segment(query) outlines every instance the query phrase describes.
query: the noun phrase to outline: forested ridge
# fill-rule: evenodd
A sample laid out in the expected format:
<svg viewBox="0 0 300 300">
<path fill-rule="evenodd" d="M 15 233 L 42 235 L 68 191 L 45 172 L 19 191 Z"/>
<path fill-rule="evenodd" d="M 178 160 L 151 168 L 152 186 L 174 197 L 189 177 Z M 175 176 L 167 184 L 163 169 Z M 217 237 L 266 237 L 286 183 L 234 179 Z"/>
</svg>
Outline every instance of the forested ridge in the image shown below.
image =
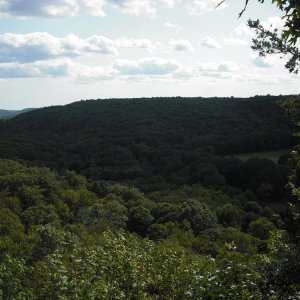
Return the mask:
<svg viewBox="0 0 300 300">
<path fill-rule="evenodd" d="M 118 99 L 77 102 L 69 105 L 44 108 L 21 115 L 11 120 L 0 123 L 0 153 L 2 157 L 17 158 L 44 163 L 49 167 L 71 169 L 85 175 L 89 178 L 130 182 L 146 191 L 186 184 L 203 183 L 205 175 L 210 176 L 217 181 L 223 181 L 218 174 L 222 164 L 215 155 L 282 149 L 291 147 L 297 141 L 292 135 L 292 126 L 277 103 L 287 98 L 266 96 L 247 99 L 229 98 L 186 98 Z M 208 170 L 202 171 L 205 165 Z"/>
<path fill-rule="evenodd" d="M 278 103 L 284 101 L 289 96 L 258 96 L 251 98 L 180 98 L 122 99 L 94 100 L 77 102 L 64 106 L 57 106 L 40 109 L 17 117 L 6 123 L 1 133 L 6 129 L 7 135 L 11 133 L 28 134 L 28 138 L 42 137 L 43 134 L 49 134 L 45 138 L 53 138 L 74 139 L 74 133 L 85 139 L 81 142 L 95 142 L 91 138 L 98 139 L 104 145 L 108 144 L 125 145 L 145 143 L 149 146 L 171 146 L 177 149 L 191 147 L 195 148 L 209 146 L 213 147 L 217 154 L 226 154 L 264 150 L 290 146 L 292 142 L 290 126 Z M 76 143 L 74 147 L 80 147 Z"/>
<path fill-rule="evenodd" d="M 299 210 L 287 202 L 297 202 L 286 186 L 293 171 L 291 158 L 284 154 L 277 162 L 264 158 L 252 158 L 243 162 L 235 157 L 236 153 L 292 148 L 296 141 L 292 134 L 294 129 L 280 105 L 288 96 L 259 96 L 248 99 L 228 98 L 182 98 L 120 99 L 80 101 L 69 105 L 43 108 L 0 122 L 0 238 L 0 299 L 11 299 L 298 299 L 300 287 L 299 231 L 300 227 Z"/>
</svg>

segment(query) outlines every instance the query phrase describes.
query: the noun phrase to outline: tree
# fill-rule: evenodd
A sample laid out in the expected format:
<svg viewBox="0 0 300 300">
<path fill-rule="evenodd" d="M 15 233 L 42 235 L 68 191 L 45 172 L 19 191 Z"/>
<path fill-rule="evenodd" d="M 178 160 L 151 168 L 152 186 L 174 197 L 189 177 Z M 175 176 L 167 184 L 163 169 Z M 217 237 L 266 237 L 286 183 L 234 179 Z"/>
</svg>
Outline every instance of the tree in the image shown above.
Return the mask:
<svg viewBox="0 0 300 300">
<path fill-rule="evenodd" d="M 249 224 L 249 233 L 254 236 L 263 240 L 267 240 L 269 237 L 269 232 L 276 229 L 274 228 L 276 228 L 273 223 L 266 218 L 264 217 L 262 217 L 254 221 Z"/>
<path fill-rule="evenodd" d="M 140 205 L 136 206 L 133 206 L 133 207 L 129 209 L 129 216 L 127 226 L 129 231 L 138 233 L 139 234 L 143 236 L 145 236 L 147 232 L 149 227 L 154 219 L 150 212 L 147 208 Z"/>
<path fill-rule="evenodd" d="M 217 212 L 218 220 L 221 225 L 225 227 L 231 226 L 229 227 L 235 227 L 239 228 L 241 224 L 242 216 L 242 211 L 237 207 L 231 204 L 226 204 L 218 209 Z"/>
<path fill-rule="evenodd" d="M 0 258 L 0 299 L 29 299 L 29 295 L 31 291 L 24 287 L 26 280 L 26 276 L 29 268 L 25 264 L 24 260 L 13 258 L 6 254 Z"/>
<path fill-rule="evenodd" d="M 253 39 L 253 44 L 251 48 L 255 51 L 258 51 L 260 56 L 265 56 L 268 54 L 282 54 L 282 56 L 289 56 L 288 60 L 285 66 L 291 73 L 298 73 L 298 67 L 300 64 L 300 55 L 299 46 L 297 42 L 300 36 L 300 2 L 297 0 L 272 0 L 272 3 L 276 5 L 284 14 L 282 18 L 285 23 L 282 31 L 277 28 L 272 28 L 268 29 L 263 27 L 259 20 L 248 20 L 248 26 L 256 31 L 256 38 Z M 250 0 L 245 0 L 245 5 L 242 11 L 240 12 L 239 17 L 241 17 L 245 11 Z M 258 2 L 262 3 L 266 2 L 263 0 L 258 0 Z M 219 5 L 226 1 L 222 0 Z"/>
<path fill-rule="evenodd" d="M 211 210 L 207 204 L 198 201 L 194 199 L 190 199 L 184 202 L 183 202 L 179 211 L 179 220 L 182 221 L 185 219 L 191 224 L 194 233 L 197 234 L 206 229 L 211 228 L 216 226 L 218 221 L 215 211 Z"/>
</svg>

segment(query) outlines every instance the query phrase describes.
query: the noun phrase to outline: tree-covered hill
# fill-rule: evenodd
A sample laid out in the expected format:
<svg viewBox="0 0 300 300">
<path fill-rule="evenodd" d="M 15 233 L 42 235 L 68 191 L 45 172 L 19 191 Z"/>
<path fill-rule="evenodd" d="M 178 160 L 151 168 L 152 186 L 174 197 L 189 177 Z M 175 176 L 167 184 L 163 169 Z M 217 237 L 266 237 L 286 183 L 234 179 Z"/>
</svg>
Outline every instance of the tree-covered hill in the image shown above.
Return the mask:
<svg viewBox="0 0 300 300">
<path fill-rule="evenodd" d="M 246 183 L 236 183 L 234 177 L 239 164 L 232 159 L 230 163 L 236 166 L 230 171 L 223 166 L 230 162 L 217 160 L 215 155 L 290 148 L 295 142 L 290 125 L 278 103 L 287 98 L 283 96 L 275 97 L 270 96 L 256 97 L 247 99 L 229 98 L 183 98 L 119 99 L 82 101 L 64 106 L 57 106 L 39 109 L 0 123 L 0 157 L 35 161 L 52 167 L 72 169 L 93 179 L 125 181 L 138 186 L 144 190 L 162 189 L 185 184 L 223 185 L 227 182 L 249 188 Z M 258 168 L 262 167 L 263 163 L 257 163 Z M 276 184 L 267 180 L 265 183 Z M 255 184 L 255 189 L 260 188 Z"/>
<path fill-rule="evenodd" d="M 291 142 L 287 134 L 291 132 L 288 123 L 283 114 L 282 110 L 277 103 L 287 98 L 283 96 L 277 97 L 266 96 L 246 99 L 232 98 L 180 98 L 124 99 L 93 100 L 77 102 L 64 106 L 57 106 L 40 109 L 18 117 L 12 121 L 6 123 L 5 129 L 10 133 L 14 130 L 18 130 L 21 134 L 30 134 L 34 137 L 40 133 L 67 138 L 71 135 L 77 134 L 86 140 L 92 136 L 121 146 L 131 143 L 145 143 L 150 146 L 155 146 L 159 143 L 167 144 L 178 148 L 186 146 L 197 147 L 212 146 L 216 152 L 221 154 L 251 152 L 257 150 L 272 150 L 289 146 Z"/>
</svg>

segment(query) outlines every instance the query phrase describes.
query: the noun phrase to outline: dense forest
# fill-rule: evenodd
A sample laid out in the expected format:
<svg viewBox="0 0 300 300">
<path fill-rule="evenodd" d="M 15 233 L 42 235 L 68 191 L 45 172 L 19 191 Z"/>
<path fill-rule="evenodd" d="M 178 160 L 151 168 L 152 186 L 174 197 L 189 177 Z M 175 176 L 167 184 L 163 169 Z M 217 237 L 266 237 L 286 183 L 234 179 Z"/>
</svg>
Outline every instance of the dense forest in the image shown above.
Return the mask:
<svg viewBox="0 0 300 300">
<path fill-rule="evenodd" d="M 295 197 L 287 187 L 293 172 L 292 157 L 283 154 L 277 161 L 256 157 L 241 161 L 235 154 L 270 150 L 291 149 L 298 141 L 292 134 L 295 130 L 279 104 L 289 97 L 257 96 L 249 99 L 227 98 L 166 98 L 93 100 L 76 102 L 69 105 L 44 108 L 25 113 L 0 122 L 0 299 L 267 299 L 299 299 L 300 283 L 300 218 L 296 203 Z"/>
<path fill-rule="evenodd" d="M 185 184 L 224 185 L 228 181 L 228 185 L 257 188 L 257 183 L 252 183 L 247 179 L 240 176 L 241 168 L 247 168 L 247 164 L 243 165 L 230 155 L 239 153 L 290 148 L 297 142 L 292 135 L 292 128 L 278 102 L 288 98 L 267 96 L 247 99 L 229 98 L 175 98 L 141 99 L 120 99 L 77 102 L 69 105 L 44 108 L 20 115 L 13 119 L 0 123 L 0 154 L 2 158 L 21 159 L 45 164 L 56 169 L 62 168 L 73 170 L 94 180 L 107 180 L 120 181 L 135 185 L 144 191 L 149 191 L 177 187 Z M 258 169 L 275 169 L 279 167 L 266 161 L 254 161 Z M 259 182 L 274 183 L 266 179 L 262 178 Z M 279 187 L 283 184 L 274 184 Z"/>
</svg>

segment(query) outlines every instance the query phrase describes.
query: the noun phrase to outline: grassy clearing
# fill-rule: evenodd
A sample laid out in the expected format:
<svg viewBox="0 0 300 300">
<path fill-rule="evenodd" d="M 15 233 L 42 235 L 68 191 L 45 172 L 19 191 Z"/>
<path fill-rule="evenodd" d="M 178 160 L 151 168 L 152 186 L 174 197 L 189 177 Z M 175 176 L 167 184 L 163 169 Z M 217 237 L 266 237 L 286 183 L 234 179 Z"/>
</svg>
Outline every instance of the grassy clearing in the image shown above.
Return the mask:
<svg viewBox="0 0 300 300">
<path fill-rule="evenodd" d="M 244 161 L 254 157 L 261 158 L 266 158 L 272 160 L 277 163 L 279 158 L 281 155 L 289 153 L 292 150 L 290 149 L 281 149 L 283 150 L 271 151 L 258 152 L 246 153 L 236 154 L 232 155 Z"/>
</svg>

